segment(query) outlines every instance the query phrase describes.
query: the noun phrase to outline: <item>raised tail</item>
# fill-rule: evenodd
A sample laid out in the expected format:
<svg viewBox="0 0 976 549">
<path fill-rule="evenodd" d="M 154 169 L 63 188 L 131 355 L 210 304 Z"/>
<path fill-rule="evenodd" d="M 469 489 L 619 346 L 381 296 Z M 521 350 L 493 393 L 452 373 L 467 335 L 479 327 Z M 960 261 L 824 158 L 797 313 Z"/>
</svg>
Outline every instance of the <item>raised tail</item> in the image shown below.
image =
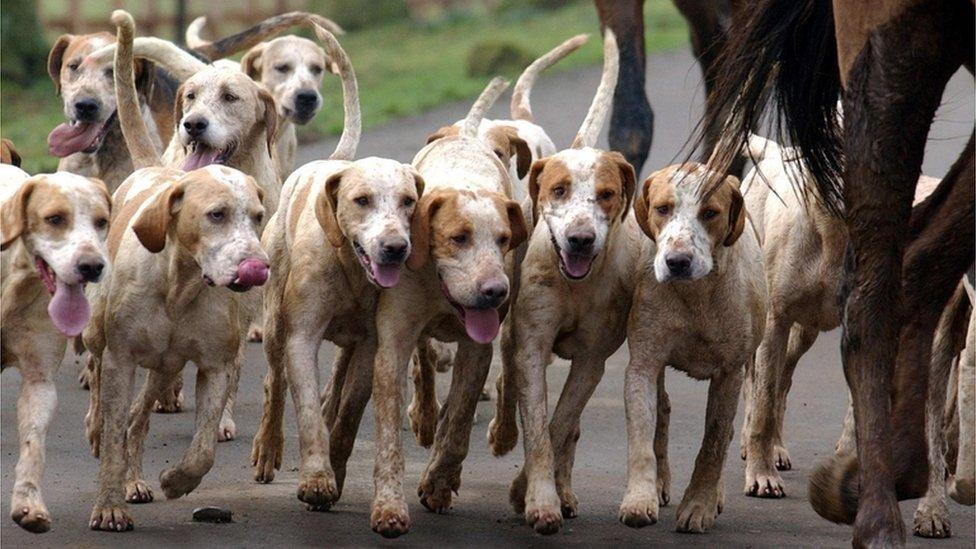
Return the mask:
<svg viewBox="0 0 976 549">
<path fill-rule="evenodd" d="M 565 41 L 531 63 L 519 77 L 513 89 L 510 110 L 513 119 L 534 122 L 530 104 L 530 96 L 532 88 L 541 73 L 581 47 L 588 39 L 588 35 L 580 34 Z"/>
<path fill-rule="evenodd" d="M 202 39 L 199 34 L 206 22 L 205 17 L 198 18 L 191 23 L 186 32 L 187 45 L 195 51 L 211 60 L 217 60 L 251 48 L 262 41 L 275 35 L 287 28 L 310 21 L 315 23 L 335 35 L 344 34 L 344 30 L 336 23 L 329 19 L 313 13 L 297 11 L 282 14 L 268 18 L 257 24 L 236 34 L 211 42 Z"/>
<path fill-rule="evenodd" d="M 463 121 L 461 126 L 460 135 L 472 138 L 477 138 L 479 127 L 487 112 L 509 85 L 508 81 L 500 77 L 495 77 L 489 83 L 474 103 Z"/>
<path fill-rule="evenodd" d="M 837 102 L 840 91 L 840 83 L 831 0 L 760 0 L 757 5 L 742 13 L 743 18 L 731 27 L 729 43 L 720 56 L 714 89 L 710 97 L 712 105 L 699 125 L 694 142 L 697 147 L 705 143 L 705 130 L 710 127 L 723 127 L 722 135 L 713 152 L 710 162 L 713 173 L 724 174 L 747 147 L 751 129 L 760 126 L 764 112 L 772 97 L 775 104 L 775 141 L 792 144 L 808 169 L 817 189 L 816 198 L 832 212 L 842 212 L 842 190 L 839 183 L 843 163 Z"/>
<path fill-rule="evenodd" d="M 173 43 L 162 39 L 151 37 L 138 37 L 132 43 L 132 53 L 134 57 L 147 59 L 163 68 L 179 81 L 184 81 L 197 72 L 209 66 L 189 53 L 181 49 Z M 107 62 L 115 55 L 117 44 L 109 44 L 89 54 L 85 62 L 100 64 Z M 115 14 L 122 10 L 117 10 L 113 15 L 113 23 L 115 20 Z"/>
<path fill-rule="evenodd" d="M 340 139 L 330 159 L 339 160 L 350 160 L 354 159 L 361 135 L 361 114 L 356 76 L 348 56 L 333 33 L 320 24 L 318 20 L 312 18 L 311 22 L 317 37 L 322 43 L 329 57 L 337 66 L 343 89 L 344 125 Z"/>
<path fill-rule="evenodd" d="M 135 169 L 160 165 L 160 160 L 141 114 L 134 76 L 133 46 L 135 26 L 132 16 L 127 11 L 115 10 L 110 18 L 117 28 L 117 45 L 114 62 L 114 78 L 117 100 L 117 111 L 122 132 Z"/>
<path fill-rule="evenodd" d="M 607 28 L 604 36 L 603 59 L 603 70 L 600 82 L 588 112 L 572 144 L 572 148 L 593 147 L 604 124 L 611 106 L 612 98 L 615 89 L 619 71 L 619 52 L 615 35 L 611 29 Z"/>
</svg>

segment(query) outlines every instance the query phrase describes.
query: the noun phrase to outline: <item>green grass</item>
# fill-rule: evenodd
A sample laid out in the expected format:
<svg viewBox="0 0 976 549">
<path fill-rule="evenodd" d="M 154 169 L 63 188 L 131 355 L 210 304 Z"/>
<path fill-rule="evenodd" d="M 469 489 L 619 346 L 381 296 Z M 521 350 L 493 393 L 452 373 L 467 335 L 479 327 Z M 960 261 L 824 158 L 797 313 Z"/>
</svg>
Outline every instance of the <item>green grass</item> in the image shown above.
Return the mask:
<svg viewBox="0 0 976 549">
<path fill-rule="evenodd" d="M 588 32 L 593 36 L 588 43 L 552 69 L 558 71 L 599 64 L 602 58 L 601 42 L 598 38 L 598 20 L 592 2 L 576 2 L 555 11 L 522 10 L 485 17 L 459 18 L 435 25 L 424 25 L 408 21 L 348 33 L 340 38 L 357 72 L 365 128 L 374 127 L 395 118 L 417 114 L 443 104 L 472 97 L 478 94 L 487 82 L 487 77 L 467 77 L 466 60 L 472 46 L 487 41 L 510 41 L 534 55 L 541 54 L 570 36 Z M 31 173 L 55 170 L 57 161 L 47 153 L 46 135 L 58 124 L 64 121 L 60 103 L 49 81 L 42 81 L 26 89 L 0 82 L 0 134 L 13 140 L 24 157 L 26 167 Z M 646 40 L 649 53 L 674 48 L 687 43 L 687 25 L 669 0 L 649 0 L 645 8 Z M 306 142 L 341 131 L 342 117 L 340 89 L 337 80 L 329 78 L 324 86 L 324 107 L 314 121 L 300 130 L 300 139 Z M 514 78 L 517 74 L 502 75 Z"/>
</svg>

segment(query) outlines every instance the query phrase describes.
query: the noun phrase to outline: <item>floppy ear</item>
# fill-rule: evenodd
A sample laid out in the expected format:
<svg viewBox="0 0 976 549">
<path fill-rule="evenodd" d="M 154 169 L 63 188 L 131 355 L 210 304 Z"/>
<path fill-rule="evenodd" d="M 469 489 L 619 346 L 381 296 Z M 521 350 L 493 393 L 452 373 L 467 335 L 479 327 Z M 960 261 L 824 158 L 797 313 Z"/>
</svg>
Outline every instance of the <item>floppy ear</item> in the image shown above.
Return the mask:
<svg viewBox="0 0 976 549">
<path fill-rule="evenodd" d="M 269 155 L 271 155 L 277 135 L 277 114 L 276 105 L 273 96 L 266 90 L 262 88 L 259 91 L 259 98 L 264 106 L 264 111 L 263 116 L 265 128 L 267 144 Z"/>
<path fill-rule="evenodd" d="M 334 247 L 339 248 L 344 244 L 345 238 L 337 219 L 337 194 L 342 178 L 345 174 L 345 169 L 329 176 L 325 182 L 323 191 L 319 195 L 315 205 L 315 212 L 316 218 L 324 231 L 328 240 Z"/>
<path fill-rule="evenodd" d="M 178 135 L 181 120 L 183 116 L 184 98 L 184 90 L 185 84 L 181 84 L 177 90 L 174 103 L 174 113 L 175 131 Z"/>
<path fill-rule="evenodd" d="M 262 67 L 262 58 L 264 50 L 266 46 L 266 42 L 261 42 L 250 49 L 241 59 L 241 68 L 244 73 L 253 80 L 259 81 L 261 77 Z"/>
<path fill-rule="evenodd" d="M 548 158 L 543 158 L 532 163 L 529 176 L 528 187 L 528 191 L 532 202 L 534 219 L 537 223 L 539 219 L 538 204 L 538 197 L 540 189 L 538 178 L 544 168 Z"/>
<path fill-rule="evenodd" d="M 433 133 L 427 137 L 426 144 L 430 144 L 432 142 L 445 137 L 452 135 L 456 135 L 459 131 L 456 126 L 443 126 Z"/>
<path fill-rule="evenodd" d="M 731 196 L 728 214 L 728 222 L 729 230 L 723 242 L 724 247 L 732 246 L 741 235 L 744 229 L 746 214 L 743 197 L 738 187 L 738 179 L 733 176 L 728 176 L 726 180 Z"/>
<path fill-rule="evenodd" d="M 418 200 L 423 196 L 425 186 L 425 182 L 421 175 L 411 165 L 409 168 L 415 183 Z"/>
<path fill-rule="evenodd" d="M 0 250 L 4 250 L 26 230 L 27 220 L 26 208 L 29 199 L 36 185 L 34 181 L 29 180 L 21 185 L 17 192 L 5 202 L 0 210 L 0 230 L 2 234 L 0 238 Z"/>
<path fill-rule="evenodd" d="M 175 183 L 155 197 L 151 203 L 147 205 L 138 218 L 132 225 L 133 230 L 142 245 L 152 253 L 160 253 L 165 247 L 168 229 L 174 213 L 174 207 L 184 194 L 184 186 L 179 183 Z"/>
<path fill-rule="evenodd" d="M 624 199 L 624 206 L 621 213 L 621 220 L 625 220 L 631 204 L 634 198 L 634 194 L 636 185 L 636 174 L 632 165 L 627 161 L 623 155 L 616 151 L 608 152 L 610 160 L 616 164 L 619 170 L 622 183 L 622 191 Z"/>
<path fill-rule="evenodd" d="M 326 52 L 325 57 L 325 69 L 330 73 L 336 75 L 340 74 L 339 66 Z"/>
<path fill-rule="evenodd" d="M 411 223 L 411 252 L 406 261 L 406 265 L 412 270 L 419 270 L 427 263 L 430 253 L 430 221 L 447 199 L 446 192 L 435 192 L 422 197 L 414 211 Z"/>
<path fill-rule="evenodd" d="M 520 205 L 511 199 L 506 202 L 506 209 L 511 233 L 511 237 L 509 243 L 509 250 L 513 250 L 527 240 L 528 236 L 528 232 L 524 221 L 524 217 Z"/>
<path fill-rule="evenodd" d="M 15 148 L 11 140 L 3 137 L 0 141 L 0 149 L 2 149 L 0 161 L 19 167 L 20 167 L 23 160 Z"/>
<path fill-rule="evenodd" d="M 57 95 L 61 94 L 60 73 L 63 61 L 63 57 L 66 50 L 75 36 L 68 34 L 64 34 L 59 37 L 53 46 L 48 57 L 48 72 L 50 77 L 54 83 Z"/>
<path fill-rule="evenodd" d="M 649 212 L 648 195 L 648 190 L 652 181 L 653 173 L 644 182 L 639 196 L 634 201 L 634 214 L 640 228 L 652 241 L 656 241 L 655 235 L 650 224 L 648 217 Z"/>
<path fill-rule="evenodd" d="M 135 80 L 136 88 L 139 95 L 145 99 L 147 104 L 152 95 L 155 81 L 156 68 L 154 63 L 142 59 L 138 59 L 134 61 Z"/>
<path fill-rule="evenodd" d="M 509 155 L 517 157 L 517 174 L 520 179 L 524 178 L 528 172 L 532 163 L 532 155 L 531 150 L 526 141 L 519 136 L 516 129 L 512 127 L 507 127 L 505 133 L 508 138 L 509 144 Z"/>
</svg>

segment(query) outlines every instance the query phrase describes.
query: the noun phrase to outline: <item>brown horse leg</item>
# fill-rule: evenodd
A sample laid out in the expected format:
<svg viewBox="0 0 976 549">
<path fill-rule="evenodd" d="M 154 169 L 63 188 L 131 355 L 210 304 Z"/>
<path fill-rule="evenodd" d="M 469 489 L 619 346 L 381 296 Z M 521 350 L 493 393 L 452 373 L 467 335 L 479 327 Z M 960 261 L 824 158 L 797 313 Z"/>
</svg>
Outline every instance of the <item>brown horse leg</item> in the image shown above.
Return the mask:
<svg viewBox="0 0 976 549">
<path fill-rule="evenodd" d="M 615 33 L 620 53 L 620 70 L 614 95 L 609 134 L 609 142 L 611 149 L 622 153 L 639 174 L 648 155 L 653 135 L 653 113 L 647 98 L 645 88 L 646 58 L 644 36 L 643 10 L 644 0 L 594 0 L 601 24 L 601 30 L 607 26 Z"/>
</svg>

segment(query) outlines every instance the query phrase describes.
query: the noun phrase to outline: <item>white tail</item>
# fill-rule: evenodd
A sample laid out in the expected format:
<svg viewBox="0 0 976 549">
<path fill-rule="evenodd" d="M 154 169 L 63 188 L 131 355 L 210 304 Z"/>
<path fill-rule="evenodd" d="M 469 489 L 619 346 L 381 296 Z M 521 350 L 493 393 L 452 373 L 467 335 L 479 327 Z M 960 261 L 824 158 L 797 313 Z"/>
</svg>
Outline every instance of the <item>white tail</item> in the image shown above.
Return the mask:
<svg viewBox="0 0 976 549">
<path fill-rule="evenodd" d="M 588 35 L 582 34 L 568 39 L 531 63 L 518 78 L 514 87 L 510 106 L 511 116 L 516 120 L 534 121 L 531 109 L 530 100 L 531 91 L 540 74 L 568 55 L 581 47 L 588 39 Z"/>
<path fill-rule="evenodd" d="M 603 63 L 603 69 L 600 82 L 588 112 L 573 143 L 571 148 L 593 147 L 604 124 L 610 107 L 614 90 L 616 85 L 619 69 L 619 52 L 614 33 L 608 27 L 604 34 Z"/>
<path fill-rule="evenodd" d="M 494 77 L 479 96 L 470 109 L 461 126 L 460 135 L 472 138 L 477 138 L 479 126 L 487 112 L 509 85 L 508 81 L 500 77 Z"/>
</svg>

